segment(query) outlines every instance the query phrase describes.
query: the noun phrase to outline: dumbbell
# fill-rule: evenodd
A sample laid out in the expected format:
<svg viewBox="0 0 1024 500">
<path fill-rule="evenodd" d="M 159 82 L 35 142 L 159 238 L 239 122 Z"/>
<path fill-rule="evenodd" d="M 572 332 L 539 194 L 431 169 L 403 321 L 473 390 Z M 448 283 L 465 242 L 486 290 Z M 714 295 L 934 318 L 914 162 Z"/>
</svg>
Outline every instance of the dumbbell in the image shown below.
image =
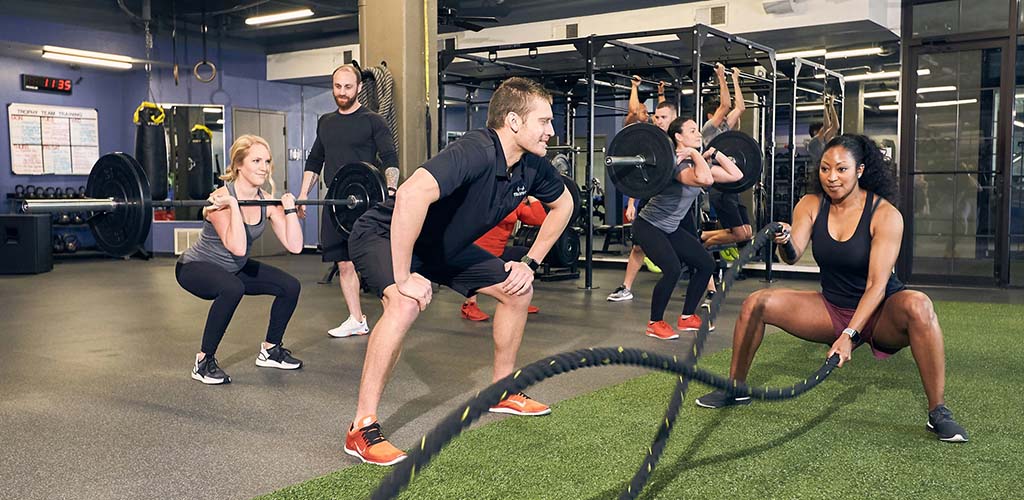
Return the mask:
<svg viewBox="0 0 1024 500">
<path fill-rule="evenodd" d="M 71 223 L 72 219 L 70 214 L 65 212 L 60 214 L 59 215 L 57 220 L 56 223 L 62 225 L 67 225 Z"/>
<path fill-rule="evenodd" d="M 63 236 L 63 241 L 65 249 L 68 253 L 75 253 L 80 247 L 80 243 L 76 235 L 72 234 L 67 234 Z"/>
<path fill-rule="evenodd" d="M 35 186 L 30 184 L 25 187 L 24 196 L 27 199 L 32 199 L 36 197 L 36 188 Z"/>
<path fill-rule="evenodd" d="M 86 198 L 86 188 L 84 185 L 79 187 L 78 192 L 78 198 Z"/>
<path fill-rule="evenodd" d="M 53 237 L 52 247 L 53 253 L 62 253 L 65 248 L 65 243 L 63 237 L 56 233 Z"/>
<path fill-rule="evenodd" d="M 19 184 L 15 186 L 15 196 L 18 198 L 24 198 L 25 192 L 25 186 Z"/>
<path fill-rule="evenodd" d="M 47 199 L 51 199 L 54 197 L 54 193 L 55 191 L 53 187 L 47 187 L 43 190 L 42 197 Z"/>
<path fill-rule="evenodd" d="M 85 215 L 81 212 L 74 212 L 71 216 L 71 222 L 74 224 L 83 224 L 85 220 Z"/>
</svg>

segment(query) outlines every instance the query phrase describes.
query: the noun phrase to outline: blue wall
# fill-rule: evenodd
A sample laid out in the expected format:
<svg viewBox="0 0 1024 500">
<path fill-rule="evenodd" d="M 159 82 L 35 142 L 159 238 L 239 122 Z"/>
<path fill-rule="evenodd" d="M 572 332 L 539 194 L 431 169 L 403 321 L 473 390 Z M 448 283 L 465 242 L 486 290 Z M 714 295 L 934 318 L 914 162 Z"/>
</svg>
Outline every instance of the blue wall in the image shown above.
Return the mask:
<svg viewBox="0 0 1024 500">
<path fill-rule="evenodd" d="M 288 149 L 309 149 L 314 141 L 316 117 L 335 108 L 329 89 L 270 82 L 266 81 L 266 59 L 261 50 L 236 47 L 218 47 L 214 40 L 208 41 L 208 56 L 218 67 L 218 76 L 212 83 L 201 83 L 191 76 L 191 66 L 203 57 L 198 37 L 192 36 L 189 41 L 189 54 L 184 54 L 180 39 L 177 56 L 181 67 L 179 86 L 174 84 L 170 67 L 154 67 L 151 85 L 147 85 L 147 74 L 141 69 L 126 71 L 108 71 L 84 66 L 79 69 L 33 56 L 22 58 L 0 56 L 6 75 L 0 79 L 0 100 L 8 105 L 13 102 L 95 108 L 99 113 L 100 154 L 116 151 L 134 151 L 135 127 L 131 120 L 136 107 L 144 100 L 182 104 L 220 104 L 225 106 L 225 141 L 229 146 L 232 140 L 232 109 L 236 107 L 286 112 L 287 144 Z M 105 31 L 11 16 L 0 17 L 0 40 L 39 45 L 48 44 L 145 58 L 143 35 L 116 31 Z M 59 187 L 84 185 L 85 176 L 27 176 L 11 174 L 8 121 L 0 117 L 0 159 L 6 164 L 0 167 L 0 193 L 13 192 L 17 183 Z M 69 78 L 76 83 L 71 96 L 20 91 L 20 77 L 23 73 Z M 147 244 L 147 249 L 167 254 L 173 250 L 173 228 L 195 225 L 187 222 L 162 222 L 155 224 Z M 303 160 L 288 161 L 286 151 L 274 151 L 276 168 L 287 168 L 288 189 L 295 192 L 301 184 Z M 170 62 L 171 58 L 170 40 L 165 35 L 157 38 L 151 59 Z M 315 215 L 311 215 L 305 225 L 306 245 L 316 245 L 319 224 Z M 6 203 L 2 209 L 9 212 L 10 206 Z"/>
</svg>

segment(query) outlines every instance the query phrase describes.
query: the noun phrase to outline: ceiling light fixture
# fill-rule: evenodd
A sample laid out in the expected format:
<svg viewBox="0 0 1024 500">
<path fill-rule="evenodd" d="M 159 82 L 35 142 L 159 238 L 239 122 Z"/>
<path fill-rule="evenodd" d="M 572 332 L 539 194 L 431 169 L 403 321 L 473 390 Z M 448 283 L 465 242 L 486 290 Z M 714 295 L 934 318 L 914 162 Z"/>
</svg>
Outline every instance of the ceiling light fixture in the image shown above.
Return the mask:
<svg viewBox="0 0 1024 500">
<path fill-rule="evenodd" d="M 880 47 L 869 47 L 867 48 L 854 49 L 838 51 L 829 51 L 825 53 L 825 59 L 832 59 L 863 56 L 882 54 L 883 49 Z"/>
<path fill-rule="evenodd" d="M 977 99 L 971 99 L 949 100 L 945 101 L 941 101 L 918 103 L 916 105 L 918 108 L 924 108 L 950 106 L 956 105 L 977 103 Z"/>
<path fill-rule="evenodd" d="M 954 86 L 939 86 L 935 87 L 926 87 L 918 88 L 917 93 L 921 94 L 928 93 L 950 91 L 956 91 L 958 87 Z"/>
<path fill-rule="evenodd" d="M 245 24 L 252 26 L 299 19 L 313 16 L 314 12 L 307 8 L 297 10 L 259 16 L 250 17 L 245 20 Z"/>
<path fill-rule="evenodd" d="M 47 59 L 105 67 L 117 69 L 132 69 L 132 58 L 126 56 L 61 47 L 55 46 L 43 45 L 42 57 Z"/>
<path fill-rule="evenodd" d="M 806 58 L 826 56 L 827 52 L 825 49 L 814 49 L 812 50 L 807 50 L 787 52 L 782 52 L 776 53 L 776 60 L 785 60 L 797 58 Z"/>
<path fill-rule="evenodd" d="M 888 91 L 883 91 L 867 92 L 863 94 L 863 98 L 879 98 L 884 97 L 899 96 L 899 90 L 894 90 Z"/>
</svg>

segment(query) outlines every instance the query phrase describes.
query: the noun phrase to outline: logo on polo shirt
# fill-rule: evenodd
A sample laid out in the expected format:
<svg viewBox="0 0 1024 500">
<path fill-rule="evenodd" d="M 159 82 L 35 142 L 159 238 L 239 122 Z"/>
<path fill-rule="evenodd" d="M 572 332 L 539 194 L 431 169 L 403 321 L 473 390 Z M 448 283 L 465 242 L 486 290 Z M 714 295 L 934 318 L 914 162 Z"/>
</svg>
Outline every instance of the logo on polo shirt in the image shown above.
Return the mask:
<svg viewBox="0 0 1024 500">
<path fill-rule="evenodd" d="M 519 185 L 521 186 L 516 186 L 515 191 L 514 189 L 513 196 L 516 197 L 524 196 L 528 193 L 527 192 L 525 185 Z"/>
</svg>

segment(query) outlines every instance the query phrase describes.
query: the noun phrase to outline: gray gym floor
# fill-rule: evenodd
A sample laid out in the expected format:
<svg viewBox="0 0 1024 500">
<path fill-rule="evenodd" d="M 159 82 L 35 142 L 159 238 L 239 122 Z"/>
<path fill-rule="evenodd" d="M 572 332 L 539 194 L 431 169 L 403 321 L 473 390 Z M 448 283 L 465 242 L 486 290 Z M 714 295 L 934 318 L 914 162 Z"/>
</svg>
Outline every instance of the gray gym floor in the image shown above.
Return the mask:
<svg viewBox="0 0 1024 500">
<path fill-rule="evenodd" d="M 222 366 L 234 379 L 229 386 L 204 386 L 188 377 L 209 304 L 193 297 L 176 285 L 171 258 L 149 260 L 75 259 L 58 261 L 53 271 L 39 276 L 0 276 L 0 302 L 3 306 L 0 358 L 0 476 L 4 478 L 0 498 L 249 498 L 357 463 L 342 451 L 344 433 L 353 415 L 366 338 L 332 339 L 325 334 L 347 315 L 338 285 L 317 285 L 326 267 L 316 255 L 263 258 L 297 276 L 305 287 L 284 341 L 306 367 L 290 372 L 255 367 L 253 361 L 265 331 L 271 298 L 245 297 L 217 354 Z M 410 447 L 441 418 L 489 383 L 492 357 L 491 323 L 471 323 L 458 317 L 462 296 L 443 288 L 411 331 L 379 412 L 387 436 L 399 447 Z M 538 282 L 534 302 L 542 311 L 530 317 L 519 358 L 520 366 L 554 353 L 588 347 L 623 345 L 671 353 L 686 353 L 693 336 L 665 343 L 642 335 L 648 312 L 650 291 L 658 275 L 642 272 L 634 288 L 639 296 L 633 302 L 609 303 L 604 298 L 621 282 L 622 268 L 595 270 L 595 291 L 577 289 L 584 282 Z M 528 391 L 532 397 L 551 404 L 644 373 L 636 368 L 609 367 L 551 378 Z M 728 345 L 740 302 L 750 291 L 767 285 L 751 277 L 733 288 L 708 345 L 708 353 Z M 1024 294 L 1018 291 L 925 289 L 935 299 L 1022 303 Z M 365 294 L 362 303 L 371 322 L 380 312 L 380 303 Z M 783 279 L 773 285 L 814 289 L 817 282 Z M 483 298 L 482 309 L 493 313 L 494 300 Z M 678 291 L 667 316 L 682 306 Z M 479 424 L 514 417 L 487 415 Z"/>
</svg>

